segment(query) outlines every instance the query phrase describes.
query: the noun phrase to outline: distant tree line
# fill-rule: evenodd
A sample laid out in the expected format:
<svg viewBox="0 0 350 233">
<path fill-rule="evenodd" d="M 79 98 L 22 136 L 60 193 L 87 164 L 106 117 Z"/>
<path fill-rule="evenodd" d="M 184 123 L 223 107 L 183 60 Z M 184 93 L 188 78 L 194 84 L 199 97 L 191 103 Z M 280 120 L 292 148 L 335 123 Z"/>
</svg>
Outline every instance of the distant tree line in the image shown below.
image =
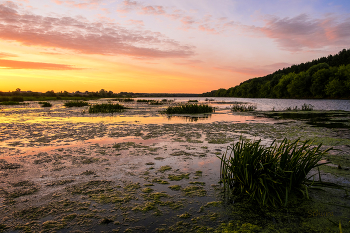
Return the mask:
<svg viewBox="0 0 350 233">
<path fill-rule="evenodd" d="M 279 70 L 263 77 L 255 78 L 243 82 L 239 85 L 226 89 L 222 89 L 224 88 L 201 94 L 205 97 L 234 97 L 257 98 L 339 98 L 350 99 L 350 49 L 344 49 L 338 53 L 338 54 L 320 58 L 307 63 L 303 63 Z"/>
<path fill-rule="evenodd" d="M 20 91 L 22 90 L 18 88 L 14 91 L 4 92 L 0 91 L 0 101 L 10 101 L 8 100 L 14 101 L 14 100 L 18 101 L 22 100 L 23 102 L 23 97 L 38 97 L 36 98 L 45 97 L 56 97 L 58 100 L 62 97 L 77 97 L 100 98 L 119 98 L 117 97 L 123 98 L 146 97 L 197 97 L 201 94 L 181 94 L 173 93 L 175 94 L 169 93 L 141 93 L 125 92 L 115 93 L 112 91 L 108 91 L 101 89 L 100 91 L 92 92 L 87 91 L 83 92 L 78 91 L 74 92 L 69 92 L 65 91 L 55 92 L 53 90 L 44 92 Z"/>
</svg>

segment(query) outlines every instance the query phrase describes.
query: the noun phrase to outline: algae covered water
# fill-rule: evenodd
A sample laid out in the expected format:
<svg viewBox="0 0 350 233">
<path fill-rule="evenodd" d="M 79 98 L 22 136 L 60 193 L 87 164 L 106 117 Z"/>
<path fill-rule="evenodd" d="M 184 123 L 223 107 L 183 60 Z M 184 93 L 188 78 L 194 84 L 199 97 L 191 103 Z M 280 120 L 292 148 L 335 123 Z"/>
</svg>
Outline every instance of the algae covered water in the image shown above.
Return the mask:
<svg viewBox="0 0 350 233">
<path fill-rule="evenodd" d="M 223 223 L 234 222 L 234 227 L 242 227 L 246 222 L 261 227 L 271 224 L 279 228 L 286 222 L 292 222 L 303 231 L 303 221 L 314 228 L 314 218 L 309 219 L 306 215 L 288 213 L 276 225 L 271 217 L 256 217 L 257 212 L 229 202 L 223 197 L 222 188 L 219 183 L 220 156 L 224 153 L 229 145 L 241 137 L 254 140 L 261 139 L 266 146 L 276 139 L 281 140 L 285 137 L 292 139 L 314 139 L 316 143 L 323 143 L 326 148 L 332 146 L 340 150 L 334 152 L 327 158 L 335 164 L 341 163 L 343 169 L 340 177 L 337 167 L 329 166 L 323 170 L 324 179 L 344 184 L 350 180 L 345 168 L 350 167 L 347 157 L 349 153 L 350 137 L 348 127 L 336 128 L 312 125 L 306 120 L 294 118 L 283 118 L 264 113 L 260 110 L 267 110 L 312 104 L 317 111 L 319 106 L 330 106 L 332 101 L 318 105 L 312 100 L 286 103 L 283 99 L 273 103 L 263 99 L 216 98 L 212 100 L 197 98 L 198 102 L 213 105 L 217 110 L 212 114 L 188 115 L 165 115 L 161 112 L 168 106 L 194 99 L 195 98 L 177 98 L 160 105 L 153 106 L 146 103 L 123 103 L 128 109 L 120 113 L 112 114 L 88 114 L 88 106 L 82 107 L 64 108 L 64 101 L 51 101 L 52 108 L 42 108 L 36 101 L 24 106 L 2 106 L 0 110 L 0 231 L 9 232 L 31 232 L 45 231 L 72 232 L 77 231 L 136 232 L 220 232 Z M 237 103 L 257 104 L 257 113 L 235 113 L 230 111 L 230 107 Z M 330 210 L 326 205 L 320 210 L 337 213 L 330 219 L 334 222 L 343 221 L 348 216 L 345 208 L 333 206 Z M 324 123 L 331 121 L 340 121 L 345 125 L 349 125 L 349 115 L 339 112 L 331 114 Z M 333 193 L 329 191 L 333 201 L 338 205 L 349 206 L 349 200 L 340 192 Z M 349 104 L 341 100 L 332 110 L 348 110 Z M 89 104 L 104 103 L 112 100 L 89 100 Z M 319 199 L 330 199 L 316 192 L 309 194 L 314 196 L 321 195 Z M 333 227 L 328 224 L 318 227 Z M 251 219 L 259 219 L 256 223 Z"/>
</svg>

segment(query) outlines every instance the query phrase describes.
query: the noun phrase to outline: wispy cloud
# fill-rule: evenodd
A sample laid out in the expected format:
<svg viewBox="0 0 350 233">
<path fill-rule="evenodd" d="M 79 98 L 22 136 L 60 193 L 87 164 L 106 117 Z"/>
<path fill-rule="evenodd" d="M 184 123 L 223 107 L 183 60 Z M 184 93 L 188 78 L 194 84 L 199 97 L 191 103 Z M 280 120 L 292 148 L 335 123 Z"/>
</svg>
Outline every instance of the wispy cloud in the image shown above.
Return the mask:
<svg viewBox="0 0 350 233">
<path fill-rule="evenodd" d="M 345 47 L 349 46 L 350 36 L 350 18 L 342 20 L 330 16 L 320 19 L 314 19 L 306 14 L 302 14 L 295 17 L 289 18 L 281 18 L 274 16 L 270 16 L 265 19 L 265 27 L 255 28 L 253 30 L 258 30 L 264 33 L 265 36 L 274 39 L 281 48 L 291 51 L 296 51 L 321 48 L 329 46 L 334 46 Z"/>
<path fill-rule="evenodd" d="M 54 2 L 59 5 L 67 5 L 71 7 L 81 8 L 94 8 L 100 4 L 103 0 L 51 0 Z"/>
<path fill-rule="evenodd" d="M 165 36 L 158 32 L 153 32 L 142 30 L 131 30 L 124 28 L 112 23 L 90 22 L 71 17 L 46 17 L 28 13 L 21 13 L 16 5 L 10 5 L 0 4 L 0 39 L 5 40 L 15 41 L 28 46 L 39 46 L 51 48 L 59 48 L 73 50 L 77 52 L 88 54 L 117 55 L 124 55 L 138 57 L 160 58 L 175 57 L 188 57 L 194 54 L 194 47 L 180 44 L 180 43 Z"/>
<path fill-rule="evenodd" d="M 0 59 L 0 66 L 1 68 L 12 69 L 32 69 L 51 70 L 76 70 L 81 68 L 76 68 L 72 66 L 68 65 L 61 64 L 47 63 L 35 62 L 21 61 L 2 59 Z"/>
</svg>

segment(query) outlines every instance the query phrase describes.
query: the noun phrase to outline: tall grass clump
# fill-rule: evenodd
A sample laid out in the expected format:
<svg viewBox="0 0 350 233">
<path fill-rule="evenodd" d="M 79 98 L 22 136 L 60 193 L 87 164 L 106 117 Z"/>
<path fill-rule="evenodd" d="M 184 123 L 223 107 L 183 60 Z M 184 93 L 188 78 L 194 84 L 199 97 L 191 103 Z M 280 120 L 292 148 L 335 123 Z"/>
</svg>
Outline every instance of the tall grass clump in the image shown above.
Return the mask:
<svg viewBox="0 0 350 233">
<path fill-rule="evenodd" d="M 184 105 L 174 106 L 169 106 L 165 111 L 166 114 L 195 114 L 206 113 L 210 113 L 215 112 L 215 108 L 212 107 L 208 105 L 189 104 L 182 104 Z"/>
<path fill-rule="evenodd" d="M 300 110 L 305 111 L 312 111 L 314 106 L 313 105 L 304 103 L 302 106 L 302 109 Z"/>
<path fill-rule="evenodd" d="M 142 103 L 148 103 L 152 101 L 153 100 L 142 99 L 138 99 L 137 102 Z"/>
<path fill-rule="evenodd" d="M 235 104 L 231 109 L 231 111 L 236 112 L 240 112 L 255 111 L 257 107 L 254 105 L 249 105 L 239 104 Z"/>
<path fill-rule="evenodd" d="M 41 107 L 52 107 L 52 104 L 48 102 L 39 102 L 40 105 L 41 103 Z"/>
<path fill-rule="evenodd" d="M 114 101 L 125 102 L 131 102 L 136 101 L 132 98 L 117 98 L 115 99 L 114 100 Z"/>
<path fill-rule="evenodd" d="M 161 101 L 157 101 L 153 100 L 149 102 L 149 105 L 162 105 L 165 103 Z"/>
<path fill-rule="evenodd" d="M 127 108 L 119 104 L 94 104 L 96 105 L 91 105 L 89 109 L 89 113 L 110 113 L 119 112 L 124 111 L 122 110 Z"/>
<path fill-rule="evenodd" d="M 82 101 L 70 101 L 63 104 L 65 105 L 63 106 L 68 107 L 79 107 L 88 106 L 89 104 L 88 102 Z"/>
<path fill-rule="evenodd" d="M 313 183 L 306 177 L 310 170 L 322 165 L 318 163 L 321 159 L 331 148 L 323 151 L 320 150 L 321 144 L 317 147 L 311 146 L 309 139 L 302 144 L 299 140 L 291 141 L 285 139 L 279 144 L 274 141 L 268 148 L 260 145 L 261 140 L 257 141 L 245 141 L 241 138 L 236 144 L 229 146 L 224 154 L 221 158 L 221 167 L 220 174 L 225 190 L 232 194 L 249 198 L 249 200 L 256 201 L 260 206 L 271 207 L 286 206 L 292 194 L 302 193 L 304 197 L 308 197 L 308 186 Z"/>
</svg>

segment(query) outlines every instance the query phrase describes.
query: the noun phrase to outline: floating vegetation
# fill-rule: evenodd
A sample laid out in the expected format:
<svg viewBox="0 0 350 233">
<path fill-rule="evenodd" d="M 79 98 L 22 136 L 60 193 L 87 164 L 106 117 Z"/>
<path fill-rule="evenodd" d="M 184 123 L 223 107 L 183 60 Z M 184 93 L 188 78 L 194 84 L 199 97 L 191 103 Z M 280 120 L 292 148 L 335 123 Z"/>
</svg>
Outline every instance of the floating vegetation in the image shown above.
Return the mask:
<svg viewBox="0 0 350 233">
<path fill-rule="evenodd" d="M 310 139 L 301 144 L 298 139 L 292 142 L 285 139 L 279 144 L 273 142 L 270 147 L 266 148 L 260 144 L 261 140 L 252 142 L 241 139 L 237 143 L 230 146 L 221 158 L 221 171 L 220 169 L 221 180 L 224 184 L 224 187 L 228 192 L 239 196 L 247 196 L 250 200 L 255 201 L 261 206 L 287 206 L 290 196 L 294 193 L 301 193 L 308 198 L 308 186 L 313 183 L 307 179 L 306 176 L 313 168 L 323 165 L 318 163 L 321 159 L 331 148 L 324 151 L 320 151 L 321 145 L 315 147 L 310 145 Z"/>
<path fill-rule="evenodd" d="M 119 104 L 94 104 L 96 105 L 91 105 L 89 109 L 89 113 L 109 113 L 120 112 L 127 108 Z"/>
<path fill-rule="evenodd" d="M 164 172 L 172 169 L 173 168 L 168 165 L 164 166 L 161 166 L 159 170 L 160 172 L 164 173 Z"/>
<path fill-rule="evenodd" d="M 41 107 L 52 107 L 52 104 L 48 102 L 39 102 L 40 105 L 41 103 Z"/>
<path fill-rule="evenodd" d="M 189 175 L 191 174 L 187 173 L 186 174 L 182 174 L 178 175 L 170 174 L 168 175 L 168 179 L 172 181 L 179 181 L 185 178 L 185 179 L 189 179 Z"/>
<path fill-rule="evenodd" d="M 165 184 L 169 184 L 169 182 L 161 179 L 155 178 L 151 181 L 154 183 Z"/>
<path fill-rule="evenodd" d="M 255 111 L 257 107 L 254 105 L 237 104 L 236 104 L 232 106 L 231 111 L 236 112 L 242 112 Z"/>
<path fill-rule="evenodd" d="M 178 191 L 181 190 L 182 187 L 179 185 L 173 185 L 168 187 L 170 188 L 170 189 L 174 191 Z"/>
<path fill-rule="evenodd" d="M 154 100 L 140 99 L 138 99 L 137 102 L 142 103 L 148 103 Z"/>
<path fill-rule="evenodd" d="M 164 103 L 164 102 L 152 100 L 152 101 L 149 102 L 150 105 L 163 105 Z"/>
<path fill-rule="evenodd" d="M 4 102 L 0 102 L 0 105 L 26 105 L 26 103 L 22 103 L 15 101 L 6 101 Z"/>
<path fill-rule="evenodd" d="M 88 102 L 82 101 L 69 101 L 63 104 L 65 105 L 63 106 L 68 107 L 79 107 L 88 106 L 89 104 Z"/>
<path fill-rule="evenodd" d="M 206 113 L 210 113 L 215 112 L 215 108 L 212 107 L 208 105 L 189 104 L 182 104 L 184 105 L 174 106 L 175 107 L 169 106 L 165 111 L 165 113 L 168 114 L 195 114 Z"/>
<path fill-rule="evenodd" d="M 201 186 L 193 185 L 189 185 L 191 186 L 188 186 L 182 189 L 182 190 L 185 194 L 187 196 L 192 196 L 190 197 L 199 196 L 206 196 L 206 190 Z"/>
<path fill-rule="evenodd" d="M 116 98 L 118 99 L 114 99 L 114 101 L 125 102 L 132 102 L 136 101 L 132 98 Z"/>
</svg>

